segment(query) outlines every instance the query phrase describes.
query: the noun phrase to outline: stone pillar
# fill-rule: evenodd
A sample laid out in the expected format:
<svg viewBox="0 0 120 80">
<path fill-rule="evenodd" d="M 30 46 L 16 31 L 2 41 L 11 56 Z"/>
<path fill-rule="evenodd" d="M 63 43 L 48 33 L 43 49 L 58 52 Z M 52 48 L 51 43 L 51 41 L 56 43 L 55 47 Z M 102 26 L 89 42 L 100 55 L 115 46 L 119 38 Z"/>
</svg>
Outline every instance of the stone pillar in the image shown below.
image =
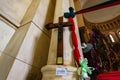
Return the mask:
<svg viewBox="0 0 120 80">
<path fill-rule="evenodd" d="M 71 33 L 69 29 L 69 27 L 65 27 L 64 30 L 64 34 L 63 32 L 64 38 L 64 44 L 63 42 L 64 48 L 64 65 L 66 65 L 69 66 L 67 65 L 71 66 L 75 66 L 75 64 L 73 56 L 73 49 L 71 37 Z M 62 4 L 64 4 L 62 6 L 63 10 L 63 14 L 65 12 L 69 12 L 69 10 L 68 10 L 70 6 L 69 2 L 70 4 L 70 0 L 63 0 Z M 67 22 L 68 20 L 69 19 L 65 19 L 64 17 L 64 22 Z"/>
<path fill-rule="evenodd" d="M 83 54 L 81 46 L 81 45 L 80 41 L 81 43 L 79 35 L 78 27 L 77 23 L 78 25 L 77 20 L 75 16 L 74 20 L 76 29 L 76 33 L 78 42 L 78 48 L 80 52 L 81 60 L 83 58 Z M 74 1 L 75 0 L 70 0 L 70 6 L 74 8 L 75 8 Z M 82 22 L 81 25 L 84 25 Z"/>
<path fill-rule="evenodd" d="M 38 74 L 40 79 L 41 77 L 41 73 L 39 72 L 42 66 L 45 65 L 46 65 L 47 59 L 48 50 L 49 50 L 50 35 L 47 30 L 45 30 L 44 24 L 48 21 L 52 22 L 52 19 L 51 19 L 53 15 L 54 4 L 55 3 L 51 4 L 53 0 L 10 0 L 12 1 L 6 0 L 0 0 L 0 80 L 35 80 Z M 46 16 L 50 18 L 46 20 Z M 49 11 L 49 15 L 48 13 Z"/>
<path fill-rule="evenodd" d="M 63 33 L 63 44 L 64 52 L 63 50 L 64 60 L 64 65 L 56 65 L 57 46 L 58 30 L 56 29 L 52 29 L 51 40 L 49 51 L 48 60 L 47 65 L 42 68 L 41 70 L 43 74 L 43 76 L 42 80 L 78 80 L 77 69 L 75 66 L 75 64 L 73 56 L 73 46 L 71 38 L 71 34 L 68 27 L 65 27 Z M 58 18 L 61 16 L 63 16 L 64 12 L 68 12 L 70 5 L 70 3 L 74 4 L 69 0 L 56 0 L 56 4 L 54 18 L 54 22 L 52 23 L 58 23 Z M 56 68 L 66 68 L 67 70 L 67 75 L 65 76 L 56 76 Z M 79 44 L 80 45 L 80 39 L 79 41 L 80 37 L 79 39 L 78 29 L 77 28 L 76 32 L 78 39 Z M 76 27 L 77 27 L 76 18 L 75 19 L 74 18 L 75 22 Z M 82 46 L 80 46 L 79 47 L 80 51 L 80 53 L 82 53 L 81 50 L 82 51 L 80 47 Z M 64 18 L 64 22 L 68 21 L 68 20 Z"/>
</svg>

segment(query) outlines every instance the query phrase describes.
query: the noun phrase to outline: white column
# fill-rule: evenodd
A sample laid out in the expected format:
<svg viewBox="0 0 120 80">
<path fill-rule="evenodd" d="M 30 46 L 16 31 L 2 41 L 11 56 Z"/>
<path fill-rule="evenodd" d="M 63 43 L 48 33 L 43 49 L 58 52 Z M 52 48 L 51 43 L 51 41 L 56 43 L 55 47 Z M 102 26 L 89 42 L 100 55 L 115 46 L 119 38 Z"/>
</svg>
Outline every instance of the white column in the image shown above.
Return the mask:
<svg viewBox="0 0 120 80">
<path fill-rule="evenodd" d="M 77 72 L 76 74 L 77 69 L 78 68 L 74 67 L 74 63 L 75 64 L 73 60 L 73 50 L 72 46 L 73 46 L 72 44 L 71 35 L 68 27 L 66 27 L 65 29 L 64 27 L 63 36 L 64 36 L 63 39 L 63 44 L 64 52 L 63 50 L 64 60 L 64 64 L 62 65 L 56 65 L 56 61 L 57 47 L 58 30 L 59 29 L 52 29 L 51 41 L 49 50 L 48 61 L 47 65 L 42 68 L 41 70 L 43 74 L 43 76 L 42 80 L 76 80 L 78 79 Z M 52 23 L 58 23 L 59 17 L 62 16 L 63 16 L 64 12 L 68 12 L 69 10 L 69 1 L 71 0 L 56 0 L 56 4 L 54 18 L 54 22 Z M 56 68 L 66 68 L 67 72 L 67 75 L 65 76 L 57 76 L 56 73 Z M 64 18 L 64 22 L 66 22 L 69 20 L 65 19 Z"/>
<path fill-rule="evenodd" d="M 78 25 L 77 20 L 75 16 L 74 20 L 75 26 L 75 30 L 77 38 L 78 44 L 78 48 L 80 52 L 81 60 L 83 58 L 83 54 L 80 41 L 79 33 L 78 28 L 78 27 L 77 23 Z M 73 0 L 70 0 L 70 6 L 74 8 L 74 4 Z"/>
<path fill-rule="evenodd" d="M 72 38 L 71 35 L 71 31 L 70 33 L 69 27 L 65 27 L 64 30 L 63 36 L 64 34 L 63 38 L 64 42 L 63 41 L 64 49 L 64 65 L 67 65 L 74 66 L 75 64 L 73 56 L 73 46 L 71 38 Z M 68 12 L 69 12 L 70 3 L 69 5 L 70 1 L 68 0 L 63 0 L 63 6 L 62 4 L 63 13 Z M 64 22 L 67 22 L 68 20 L 69 19 L 65 19 L 64 17 Z"/>
<path fill-rule="evenodd" d="M 46 64 L 55 65 L 56 64 L 56 60 L 57 48 L 57 41 L 58 35 L 57 37 L 58 33 L 58 29 L 52 29 L 51 40 L 49 51 L 48 59 L 48 63 Z M 54 22 L 52 23 L 58 23 L 58 20 L 61 15 L 62 17 L 62 8 L 61 3 L 62 5 L 62 0 L 56 0 L 56 4 L 54 16 Z"/>
</svg>

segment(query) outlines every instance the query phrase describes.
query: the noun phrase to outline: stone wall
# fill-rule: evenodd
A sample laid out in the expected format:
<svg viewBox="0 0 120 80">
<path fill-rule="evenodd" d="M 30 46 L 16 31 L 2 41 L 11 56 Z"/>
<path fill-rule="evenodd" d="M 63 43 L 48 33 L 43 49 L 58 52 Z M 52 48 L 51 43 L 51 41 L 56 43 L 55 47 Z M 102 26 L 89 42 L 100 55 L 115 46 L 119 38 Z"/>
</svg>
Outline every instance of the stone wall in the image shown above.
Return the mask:
<svg viewBox="0 0 120 80">
<path fill-rule="evenodd" d="M 50 35 L 51 31 L 47 31 L 44 27 L 45 24 L 53 21 L 54 9 L 55 4 L 55 0 L 0 0 L 0 80 L 31 80 L 41 78 L 41 74 L 40 70 L 42 66 L 46 65 L 47 61 L 48 52 L 50 39 Z M 36 76 L 39 75 L 39 77 Z"/>
</svg>

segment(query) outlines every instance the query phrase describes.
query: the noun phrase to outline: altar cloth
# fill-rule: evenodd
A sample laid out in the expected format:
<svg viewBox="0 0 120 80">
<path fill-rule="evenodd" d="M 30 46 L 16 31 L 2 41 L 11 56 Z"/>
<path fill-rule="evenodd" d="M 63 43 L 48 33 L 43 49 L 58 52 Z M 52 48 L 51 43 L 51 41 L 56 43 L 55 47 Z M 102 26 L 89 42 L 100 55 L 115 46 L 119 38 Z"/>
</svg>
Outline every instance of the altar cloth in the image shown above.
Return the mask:
<svg viewBox="0 0 120 80">
<path fill-rule="evenodd" d="M 115 71 L 113 72 L 109 72 L 103 73 L 98 75 L 97 80 L 120 80 L 120 71 Z"/>
</svg>

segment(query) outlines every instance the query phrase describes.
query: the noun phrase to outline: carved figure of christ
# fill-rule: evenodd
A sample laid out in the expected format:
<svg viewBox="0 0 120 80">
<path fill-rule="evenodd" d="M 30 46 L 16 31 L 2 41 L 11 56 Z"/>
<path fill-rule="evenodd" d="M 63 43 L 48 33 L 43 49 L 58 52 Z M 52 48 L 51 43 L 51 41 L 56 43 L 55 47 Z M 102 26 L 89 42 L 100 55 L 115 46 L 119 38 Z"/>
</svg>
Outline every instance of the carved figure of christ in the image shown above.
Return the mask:
<svg viewBox="0 0 120 80">
<path fill-rule="evenodd" d="M 63 61 L 63 27 L 68 27 L 72 25 L 72 23 L 68 22 L 63 22 L 63 17 L 59 17 L 59 23 L 53 23 L 55 24 L 51 23 L 50 23 L 45 26 L 47 30 L 48 29 L 49 30 L 54 28 L 58 28 L 58 40 L 57 49 L 57 53 L 56 64 L 59 65 L 63 65 L 64 61 L 63 63 L 64 59 Z"/>
</svg>

